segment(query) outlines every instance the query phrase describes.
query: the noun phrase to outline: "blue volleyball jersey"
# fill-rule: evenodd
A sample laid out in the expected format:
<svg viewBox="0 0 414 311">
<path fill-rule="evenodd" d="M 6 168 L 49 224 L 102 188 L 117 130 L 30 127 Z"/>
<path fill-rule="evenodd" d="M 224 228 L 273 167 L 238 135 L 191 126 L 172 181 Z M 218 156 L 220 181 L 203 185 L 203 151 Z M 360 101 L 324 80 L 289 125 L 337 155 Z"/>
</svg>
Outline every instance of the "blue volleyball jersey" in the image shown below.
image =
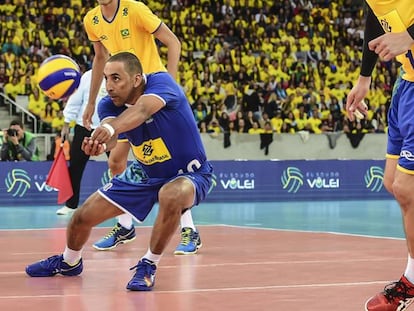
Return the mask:
<svg viewBox="0 0 414 311">
<path fill-rule="evenodd" d="M 178 174 L 197 171 L 206 160 L 206 153 L 189 103 L 181 88 L 167 72 L 159 72 L 144 76 L 146 84 L 143 96 L 151 95 L 156 96 L 164 102 L 165 106 L 142 124 L 136 128 L 120 135 L 125 137 L 129 140 L 134 156 L 148 176 L 154 178 L 168 178 Z M 125 106 L 119 107 L 115 106 L 108 95 L 99 102 L 98 113 L 101 120 L 118 116 L 129 107 Z"/>
</svg>

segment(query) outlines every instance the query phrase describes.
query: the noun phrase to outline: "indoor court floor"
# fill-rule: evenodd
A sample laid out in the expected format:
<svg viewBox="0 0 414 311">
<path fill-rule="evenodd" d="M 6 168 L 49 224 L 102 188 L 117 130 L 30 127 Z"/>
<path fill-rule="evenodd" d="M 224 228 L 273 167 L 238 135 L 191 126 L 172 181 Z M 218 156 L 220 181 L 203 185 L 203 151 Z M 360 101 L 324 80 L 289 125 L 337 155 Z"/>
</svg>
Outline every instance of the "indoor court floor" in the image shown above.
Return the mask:
<svg viewBox="0 0 414 311">
<path fill-rule="evenodd" d="M 0 207 L 0 311 L 18 310 L 89 311 L 132 310 L 155 311 L 225 311 L 229 310 L 248 311 L 352 311 L 363 310 L 366 299 L 381 290 L 389 282 L 399 278 L 405 268 L 407 255 L 399 207 L 393 200 L 347 201 L 252 203 L 204 203 L 192 211 L 204 245 L 196 256 L 174 256 L 173 251 L 179 240 L 178 228 L 158 267 L 155 286 L 152 292 L 129 292 L 124 288 L 134 272 L 129 270 L 146 251 L 151 227 L 157 211 L 157 206 L 144 223 L 136 226 L 137 240 L 110 251 L 96 251 L 91 246 L 94 241 L 104 235 L 115 222 L 110 220 L 95 228 L 83 252 L 84 272 L 78 277 L 29 278 L 24 271 L 26 264 L 63 252 L 65 244 L 65 227 L 70 217 L 55 215 L 56 206 Z"/>
</svg>

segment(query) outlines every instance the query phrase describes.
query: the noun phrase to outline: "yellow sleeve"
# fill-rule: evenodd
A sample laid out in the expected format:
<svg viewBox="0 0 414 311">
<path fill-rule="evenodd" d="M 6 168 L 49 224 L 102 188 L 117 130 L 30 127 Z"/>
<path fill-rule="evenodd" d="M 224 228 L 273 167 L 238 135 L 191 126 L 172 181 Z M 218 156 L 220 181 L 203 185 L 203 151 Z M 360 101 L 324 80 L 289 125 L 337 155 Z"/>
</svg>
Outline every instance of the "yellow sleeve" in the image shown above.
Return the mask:
<svg viewBox="0 0 414 311">
<path fill-rule="evenodd" d="M 140 2 L 136 2 L 137 9 L 133 10 L 133 13 L 136 13 L 137 17 L 136 15 L 137 21 L 135 22 L 139 25 L 142 25 L 144 29 L 148 32 L 152 34 L 159 28 L 162 22 L 157 15 L 154 14 L 144 3 Z"/>
</svg>

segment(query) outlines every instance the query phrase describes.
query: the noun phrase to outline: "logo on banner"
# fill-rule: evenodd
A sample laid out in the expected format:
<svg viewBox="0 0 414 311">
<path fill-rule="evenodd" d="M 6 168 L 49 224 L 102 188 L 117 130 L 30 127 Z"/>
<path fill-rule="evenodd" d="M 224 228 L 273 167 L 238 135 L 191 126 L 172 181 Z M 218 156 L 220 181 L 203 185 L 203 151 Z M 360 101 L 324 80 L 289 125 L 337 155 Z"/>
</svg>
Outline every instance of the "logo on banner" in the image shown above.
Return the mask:
<svg viewBox="0 0 414 311">
<path fill-rule="evenodd" d="M 384 172 L 382 168 L 378 166 L 371 166 L 366 172 L 364 178 L 366 186 L 372 192 L 378 192 L 382 190 L 383 184 Z"/>
<path fill-rule="evenodd" d="M 282 187 L 290 193 L 295 193 L 302 187 L 304 182 L 303 181 L 304 177 L 301 171 L 296 167 L 289 167 L 283 171 L 281 178 Z"/>
<path fill-rule="evenodd" d="M 223 188 L 227 190 L 227 189 L 234 190 L 253 190 L 255 187 L 255 182 L 254 173 L 220 173 L 219 178 L 220 178 L 220 182 Z"/>
<path fill-rule="evenodd" d="M 7 192 L 12 194 L 13 197 L 22 197 L 26 194 L 27 190 L 31 188 L 31 179 L 26 171 L 22 169 L 12 169 L 7 175 L 6 180 L 5 178 L 5 183 L 7 190 Z"/>
<path fill-rule="evenodd" d="M 48 186 L 46 183 L 46 179 L 47 175 L 43 174 L 31 174 L 25 170 L 21 169 L 11 169 L 7 174 L 4 181 L 7 193 L 8 193 L 13 197 L 17 197 L 21 198 L 27 195 L 29 190 L 32 192 L 36 191 L 40 193 L 47 192 L 47 193 L 57 191 L 52 187 Z M 112 176 L 109 170 L 106 171 L 105 170 L 101 179 L 102 186 L 106 184 L 111 180 Z"/>
<path fill-rule="evenodd" d="M 211 183 L 210 187 L 208 191 L 208 195 L 217 185 L 217 177 L 213 172 L 212 176 Z"/>
<path fill-rule="evenodd" d="M 295 167 L 289 167 L 282 172 L 281 180 L 282 188 L 290 193 L 297 193 L 302 186 L 306 183 L 311 189 L 330 189 L 339 188 L 339 172 L 307 172 L 304 175 L 299 168 Z"/>
</svg>

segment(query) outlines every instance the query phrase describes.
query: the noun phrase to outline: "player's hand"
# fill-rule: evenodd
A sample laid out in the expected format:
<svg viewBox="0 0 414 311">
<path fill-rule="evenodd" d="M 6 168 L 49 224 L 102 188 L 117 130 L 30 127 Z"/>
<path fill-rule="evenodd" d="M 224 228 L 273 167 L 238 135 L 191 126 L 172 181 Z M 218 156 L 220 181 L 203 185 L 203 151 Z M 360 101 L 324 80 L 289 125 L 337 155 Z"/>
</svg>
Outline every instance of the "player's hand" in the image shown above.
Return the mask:
<svg viewBox="0 0 414 311">
<path fill-rule="evenodd" d="M 92 132 L 91 139 L 96 140 L 102 143 L 108 143 L 110 140 L 112 136 L 110 131 L 105 127 L 101 125 L 102 126 L 99 126 Z"/>
<path fill-rule="evenodd" d="M 397 33 L 386 33 L 373 40 L 368 43 L 369 49 L 375 52 L 381 59 L 385 61 L 389 61 L 398 55 L 403 54 L 410 50 L 414 42 L 413 38 L 410 35 L 407 31 Z"/>
<path fill-rule="evenodd" d="M 346 104 L 346 108 L 347 116 L 350 121 L 354 121 L 355 117 L 361 118 L 366 115 L 367 113 L 367 106 L 363 101 L 369 89 L 370 84 L 371 80 L 371 77 L 366 77 L 360 76 L 357 82 L 350 92 L 347 97 Z M 362 117 L 361 116 L 362 113 Z"/>
<path fill-rule="evenodd" d="M 358 101 L 354 100 L 352 103 L 348 105 L 348 100 L 347 103 L 346 109 L 348 118 L 350 121 L 354 121 L 355 119 L 359 120 L 364 118 L 367 115 L 368 107 L 363 100 Z"/>
<path fill-rule="evenodd" d="M 82 143 L 81 149 L 83 150 L 86 155 L 93 156 L 97 156 L 105 152 L 107 148 L 105 143 L 100 143 L 98 140 L 94 140 L 89 137 L 85 137 Z"/>
<path fill-rule="evenodd" d="M 95 109 L 94 105 L 88 103 L 86 107 L 85 108 L 82 118 L 84 127 L 88 129 L 89 130 L 91 130 L 92 126 L 92 118 L 95 111 Z"/>
</svg>

